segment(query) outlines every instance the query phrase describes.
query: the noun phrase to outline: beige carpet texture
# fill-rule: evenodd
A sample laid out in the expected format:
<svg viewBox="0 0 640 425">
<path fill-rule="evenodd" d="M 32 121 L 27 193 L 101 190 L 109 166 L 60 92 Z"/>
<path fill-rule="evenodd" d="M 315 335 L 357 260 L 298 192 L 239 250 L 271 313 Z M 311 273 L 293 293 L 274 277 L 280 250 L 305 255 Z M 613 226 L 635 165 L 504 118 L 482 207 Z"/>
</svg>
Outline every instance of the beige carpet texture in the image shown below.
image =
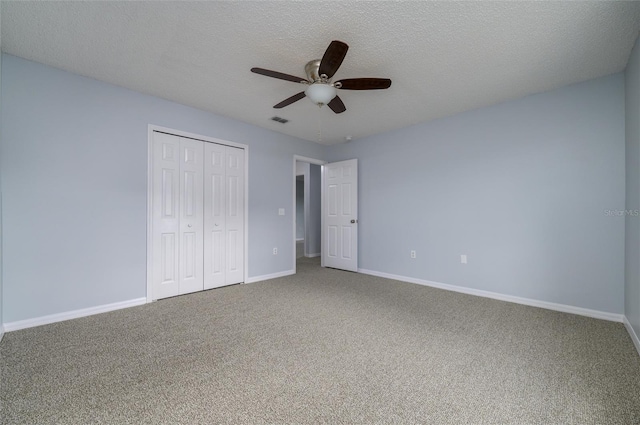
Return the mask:
<svg viewBox="0 0 640 425">
<path fill-rule="evenodd" d="M 640 358 L 622 324 L 493 300 L 396 281 L 319 267 L 318 259 L 300 259 L 297 275 L 246 285 L 237 285 L 164 300 L 138 307 L 7 333 L 0 345 L 0 424 L 626 424 L 640 424 Z"/>
</svg>

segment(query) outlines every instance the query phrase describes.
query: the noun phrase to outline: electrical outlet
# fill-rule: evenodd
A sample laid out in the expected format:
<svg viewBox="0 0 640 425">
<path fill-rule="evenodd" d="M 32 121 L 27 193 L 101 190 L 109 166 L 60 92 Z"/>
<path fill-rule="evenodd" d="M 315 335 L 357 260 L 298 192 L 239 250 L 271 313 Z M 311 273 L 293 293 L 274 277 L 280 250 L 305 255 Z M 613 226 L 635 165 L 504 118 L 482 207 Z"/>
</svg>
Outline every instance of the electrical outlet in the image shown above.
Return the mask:
<svg viewBox="0 0 640 425">
<path fill-rule="evenodd" d="M 463 264 L 467 264 L 467 256 L 466 254 L 462 254 L 460 257 L 460 262 Z"/>
<path fill-rule="evenodd" d="M 273 249 L 273 255 L 277 255 L 278 253 L 278 249 L 279 248 L 275 247 Z"/>
<path fill-rule="evenodd" d="M 278 215 L 283 216 L 285 215 L 285 209 L 283 208 L 279 208 L 278 213 Z"/>
<path fill-rule="evenodd" d="M 410 253 L 410 258 L 415 259 L 416 257 L 416 252 L 415 250 L 411 250 Z"/>
</svg>

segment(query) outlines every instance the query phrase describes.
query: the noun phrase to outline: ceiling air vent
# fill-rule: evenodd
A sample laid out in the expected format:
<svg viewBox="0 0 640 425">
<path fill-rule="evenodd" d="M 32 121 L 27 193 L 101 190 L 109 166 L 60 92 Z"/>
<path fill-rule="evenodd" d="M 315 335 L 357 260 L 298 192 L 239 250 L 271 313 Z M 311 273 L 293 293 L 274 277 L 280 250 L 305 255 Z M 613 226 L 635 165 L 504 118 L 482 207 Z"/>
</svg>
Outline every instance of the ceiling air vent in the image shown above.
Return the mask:
<svg viewBox="0 0 640 425">
<path fill-rule="evenodd" d="M 284 124 L 290 121 L 281 117 L 275 116 L 271 118 L 271 120 Z"/>
</svg>

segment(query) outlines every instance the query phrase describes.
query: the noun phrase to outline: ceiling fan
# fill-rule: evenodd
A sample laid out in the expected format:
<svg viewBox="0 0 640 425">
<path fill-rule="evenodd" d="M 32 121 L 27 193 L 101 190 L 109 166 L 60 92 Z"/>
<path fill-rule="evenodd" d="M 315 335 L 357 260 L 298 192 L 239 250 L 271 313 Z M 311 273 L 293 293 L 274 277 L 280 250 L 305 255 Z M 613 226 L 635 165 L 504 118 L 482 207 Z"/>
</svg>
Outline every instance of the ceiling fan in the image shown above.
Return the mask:
<svg viewBox="0 0 640 425">
<path fill-rule="evenodd" d="M 262 68 L 251 68 L 252 72 L 270 77 L 307 85 L 306 90 L 292 96 L 275 105 L 274 108 L 282 108 L 308 96 L 314 103 L 321 107 L 325 104 L 337 114 L 344 112 L 347 108 L 337 94 L 336 89 L 351 90 L 369 90 L 386 89 L 391 86 L 391 80 L 380 78 L 361 78 L 345 79 L 334 82 L 330 81 L 345 58 L 348 48 L 346 43 L 335 40 L 330 43 L 321 60 L 312 60 L 305 65 L 306 79 Z"/>
</svg>

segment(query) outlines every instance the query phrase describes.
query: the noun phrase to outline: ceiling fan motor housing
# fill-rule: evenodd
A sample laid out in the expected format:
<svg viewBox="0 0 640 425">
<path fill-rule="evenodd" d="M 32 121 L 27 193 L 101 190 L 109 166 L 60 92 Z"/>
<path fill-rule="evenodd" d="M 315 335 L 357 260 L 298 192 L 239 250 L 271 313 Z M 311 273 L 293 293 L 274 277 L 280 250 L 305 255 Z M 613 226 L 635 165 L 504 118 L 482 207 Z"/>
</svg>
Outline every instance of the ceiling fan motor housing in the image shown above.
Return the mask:
<svg viewBox="0 0 640 425">
<path fill-rule="evenodd" d="M 326 75 L 324 79 L 319 75 L 319 70 L 321 59 L 317 59 L 308 62 L 305 66 L 305 71 L 308 79 L 311 83 L 318 82 L 326 82 L 327 78 L 326 79 Z"/>
<path fill-rule="evenodd" d="M 305 65 L 305 69 L 310 85 L 305 91 L 306 96 L 316 104 L 320 106 L 328 104 L 336 95 L 336 90 L 331 83 L 330 85 L 327 75 L 319 75 L 319 69 L 321 61 L 320 58 L 309 62 Z"/>
</svg>

